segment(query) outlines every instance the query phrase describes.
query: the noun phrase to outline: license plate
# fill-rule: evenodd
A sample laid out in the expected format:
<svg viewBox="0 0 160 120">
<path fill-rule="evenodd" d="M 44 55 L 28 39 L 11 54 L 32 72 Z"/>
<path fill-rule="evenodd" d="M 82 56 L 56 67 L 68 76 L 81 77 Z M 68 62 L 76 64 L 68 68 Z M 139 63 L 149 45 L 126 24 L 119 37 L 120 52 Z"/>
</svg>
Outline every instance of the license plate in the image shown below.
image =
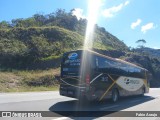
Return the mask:
<svg viewBox="0 0 160 120">
<path fill-rule="evenodd" d="M 61 95 L 62 94 L 66 95 L 68 93 L 65 91 L 61 91 Z"/>
<path fill-rule="evenodd" d="M 73 91 L 68 91 L 68 93 L 69 95 L 73 95 Z"/>
</svg>

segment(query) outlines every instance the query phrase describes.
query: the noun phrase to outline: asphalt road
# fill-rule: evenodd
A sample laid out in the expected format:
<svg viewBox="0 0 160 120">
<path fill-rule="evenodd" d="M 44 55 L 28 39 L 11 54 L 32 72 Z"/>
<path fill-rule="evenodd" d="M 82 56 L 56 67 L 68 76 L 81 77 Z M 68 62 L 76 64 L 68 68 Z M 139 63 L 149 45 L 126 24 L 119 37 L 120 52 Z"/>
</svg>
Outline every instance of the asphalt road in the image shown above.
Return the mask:
<svg viewBox="0 0 160 120">
<path fill-rule="evenodd" d="M 152 111 L 148 113 L 155 113 L 155 110 L 156 111 L 160 111 L 160 88 L 151 88 L 149 93 L 142 97 L 138 96 L 122 98 L 117 103 L 113 103 L 109 100 L 101 102 L 96 102 L 89 104 L 82 104 L 78 102 L 78 100 L 71 98 L 60 96 L 58 91 L 50 92 L 38 92 L 16 93 L 0 93 L 0 111 L 17 111 L 19 112 L 24 111 L 28 112 L 33 111 L 50 111 L 43 114 L 47 115 L 46 114 L 53 116 L 52 117 L 44 118 L 43 119 L 53 120 L 53 119 L 57 120 L 74 119 L 82 119 L 82 118 L 87 120 L 90 119 L 119 119 L 117 120 L 124 119 L 138 119 L 142 120 L 141 116 L 137 117 L 131 117 L 129 116 L 135 114 L 137 114 L 132 111 L 138 112 L 137 116 L 141 113 L 145 113 L 146 115 L 145 111 Z M 78 115 L 81 114 L 85 116 L 86 114 L 90 116 L 86 117 L 75 117 L 78 113 L 71 113 L 74 111 L 82 111 L 81 113 L 79 112 Z M 152 119 L 156 120 L 160 120 L 160 117 L 156 117 L 156 114 Z M 143 119 L 146 119 L 150 120 L 151 118 L 152 117 L 143 117 Z M 123 114 L 128 115 L 129 117 L 116 117 L 119 116 L 124 116 Z M 1 119 L 12 119 L 10 118 L 0 118 Z M 117 113 L 121 113 L 118 111 L 124 111 L 120 114 Z M 39 120 L 39 117 L 35 119 Z M 17 119 L 22 119 L 20 118 L 14 118 Z M 70 112 L 65 112 L 68 111 Z"/>
</svg>

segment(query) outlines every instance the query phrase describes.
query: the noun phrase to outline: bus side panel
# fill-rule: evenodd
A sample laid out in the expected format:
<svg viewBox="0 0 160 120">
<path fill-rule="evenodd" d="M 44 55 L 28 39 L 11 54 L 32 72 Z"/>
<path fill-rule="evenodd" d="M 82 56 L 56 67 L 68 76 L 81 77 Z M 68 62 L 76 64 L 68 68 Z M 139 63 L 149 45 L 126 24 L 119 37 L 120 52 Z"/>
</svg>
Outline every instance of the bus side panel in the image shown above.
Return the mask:
<svg viewBox="0 0 160 120">
<path fill-rule="evenodd" d="M 125 90 L 121 88 L 121 87 L 116 84 L 116 80 L 117 80 L 119 76 L 115 75 L 110 75 L 106 73 L 99 73 L 97 72 L 94 77 L 93 79 L 97 77 L 98 75 L 99 77 L 90 84 L 92 85 L 90 85 L 94 92 L 93 92 L 97 99 L 104 98 L 102 99 L 111 98 L 112 94 L 112 90 L 115 89 L 117 89 L 119 93 L 120 97 L 121 96 L 127 95 L 126 94 Z"/>
<path fill-rule="evenodd" d="M 119 96 L 126 96 L 139 95 L 143 93 L 143 89 L 145 88 L 145 84 L 144 84 L 139 88 L 133 91 L 131 90 L 127 90 L 124 86 L 124 88 L 117 84 L 116 82 L 121 76 L 116 75 L 112 75 L 105 73 L 96 73 L 94 77 L 95 79 L 98 75 L 99 77 L 95 80 L 93 80 L 95 81 L 91 83 L 91 87 L 89 88 L 92 88 L 94 92 L 93 92 L 95 97 L 99 99 L 101 98 L 105 99 L 107 98 L 111 98 L 112 94 L 112 90 L 115 89 L 117 89 L 119 94 Z M 126 86 L 127 88 L 127 83 Z"/>
</svg>

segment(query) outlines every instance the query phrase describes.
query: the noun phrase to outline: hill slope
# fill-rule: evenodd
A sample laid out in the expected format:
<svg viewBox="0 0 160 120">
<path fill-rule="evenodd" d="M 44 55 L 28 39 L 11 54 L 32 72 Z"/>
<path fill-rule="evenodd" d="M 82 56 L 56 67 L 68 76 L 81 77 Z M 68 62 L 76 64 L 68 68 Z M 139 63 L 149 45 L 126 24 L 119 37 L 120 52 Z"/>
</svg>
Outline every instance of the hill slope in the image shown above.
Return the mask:
<svg viewBox="0 0 160 120">
<path fill-rule="evenodd" d="M 33 63 L 41 62 L 48 60 L 53 60 L 61 57 L 64 52 L 77 49 L 82 48 L 85 37 L 85 31 L 87 24 L 87 20 L 83 19 L 77 20 L 77 18 L 70 13 L 67 13 L 63 10 L 57 10 L 54 14 L 42 15 L 36 14 L 29 18 L 25 19 L 16 19 L 12 20 L 12 23 L 5 23 L 4 21 L 0 23 L 0 56 L 2 56 L 0 59 L 0 67 L 9 68 L 14 68 L 18 69 L 23 68 L 27 68 L 30 66 L 34 67 Z M 103 28 L 102 28 L 95 24 L 95 29 L 93 43 L 93 48 L 97 49 L 108 50 L 116 50 L 127 51 L 128 47 L 121 41 L 116 37 L 109 33 Z"/>
</svg>

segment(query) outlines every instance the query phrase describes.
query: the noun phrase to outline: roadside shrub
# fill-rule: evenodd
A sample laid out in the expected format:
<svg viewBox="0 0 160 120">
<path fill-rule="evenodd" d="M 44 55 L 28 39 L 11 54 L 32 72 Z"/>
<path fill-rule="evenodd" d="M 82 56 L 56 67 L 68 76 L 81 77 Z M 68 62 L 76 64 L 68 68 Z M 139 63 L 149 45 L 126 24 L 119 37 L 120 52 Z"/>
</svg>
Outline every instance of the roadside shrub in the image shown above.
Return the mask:
<svg viewBox="0 0 160 120">
<path fill-rule="evenodd" d="M 56 78 L 51 75 L 45 75 L 47 76 L 43 76 L 38 78 L 33 78 L 30 80 L 25 81 L 25 85 L 26 84 L 29 86 L 51 86 L 56 85 L 55 79 Z"/>
</svg>

